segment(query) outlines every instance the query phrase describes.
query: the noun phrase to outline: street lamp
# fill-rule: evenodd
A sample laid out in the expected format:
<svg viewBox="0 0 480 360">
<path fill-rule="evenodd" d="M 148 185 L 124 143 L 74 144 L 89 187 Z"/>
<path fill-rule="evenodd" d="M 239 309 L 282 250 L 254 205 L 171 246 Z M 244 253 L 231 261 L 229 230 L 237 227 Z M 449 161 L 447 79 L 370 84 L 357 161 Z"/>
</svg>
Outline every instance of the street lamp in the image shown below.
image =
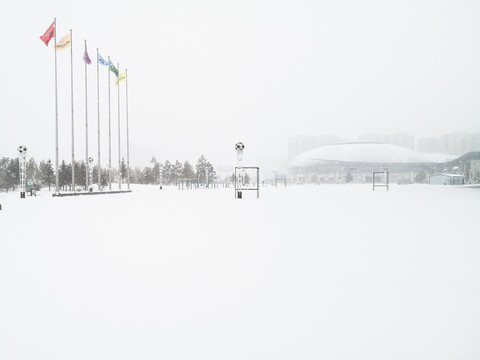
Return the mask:
<svg viewBox="0 0 480 360">
<path fill-rule="evenodd" d="M 19 164 L 20 184 L 20 191 L 21 189 L 20 196 L 21 198 L 25 198 L 25 193 L 26 173 L 26 154 L 27 150 L 26 146 L 21 145 L 17 149 L 19 153 Z"/>
<path fill-rule="evenodd" d="M 89 184 L 91 184 L 90 177 L 90 164 L 92 164 L 94 160 L 92 157 L 88 157 L 87 173 L 87 177 L 86 182 L 87 191 L 90 191 L 91 189 L 90 187 L 89 189 Z"/>
</svg>

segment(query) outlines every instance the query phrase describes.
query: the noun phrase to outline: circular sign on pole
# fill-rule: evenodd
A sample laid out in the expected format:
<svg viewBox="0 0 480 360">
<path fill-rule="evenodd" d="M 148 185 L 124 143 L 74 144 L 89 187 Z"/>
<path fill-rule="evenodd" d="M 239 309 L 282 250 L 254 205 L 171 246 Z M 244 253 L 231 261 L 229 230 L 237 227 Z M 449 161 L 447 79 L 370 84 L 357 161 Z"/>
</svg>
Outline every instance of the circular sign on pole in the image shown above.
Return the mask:
<svg viewBox="0 0 480 360">
<path fill-rule="evenodd" d="M 19 146 L 17 150 L 18 150 L 19 154 L 23 156 L 24 155 L 26 154 L 27 150 L 26 146 Z"/>
<path fill-rule="evenodd" d="M 245 147 L 243 143 L 242 142 L 238 142 L 235 146 L 235 150 L 239 151 L 240 150 L 244 150 Z"/>
<path fill-rule="evenodd" d="M 237 144 L 236 142 L 235 148 L 237 152 L 238 167 L 242 167 L 243 152 L 245 147 L 243 143 L 242 142 L 238 142 Z"/>
</svg>

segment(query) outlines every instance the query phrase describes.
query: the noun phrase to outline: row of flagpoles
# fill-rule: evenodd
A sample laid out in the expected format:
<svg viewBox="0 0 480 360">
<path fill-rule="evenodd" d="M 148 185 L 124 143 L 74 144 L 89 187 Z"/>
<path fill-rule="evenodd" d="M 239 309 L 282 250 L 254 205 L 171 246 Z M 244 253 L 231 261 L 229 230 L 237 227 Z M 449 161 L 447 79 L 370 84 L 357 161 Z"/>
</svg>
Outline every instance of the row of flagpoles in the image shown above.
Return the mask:
<svg viewBox="0 0 480 360">
<path fill-rule="evenodd" d="M 126 125 L 127 147 L 127 183 L 128 189 L 130 189 L 129 158 L 129 141 L 128 118 L 128 93 L 127 70 L 119 74 L 119 63 L 116 68 L 109 58 L 106 60 L 101 56 L 97 47 L 97 109 L 98 131 L 98 190 L 100 190 L 101 184 L 101 170 L 100 161 L 101 157 L 100 148 L 100 111 L 99 88 L 99 65 L 106 66 L 109 68 L 108 75 L 108 97 L 109 131 L 109 167 L 108 171 L 109 183 L 109 190 L 112 190 L 111 147 L 111 129 L 110 106 L 110 71 L 116 76 L 116 82 L 118 94 L 118 152 L 119 188 L 121 191 L 122 185 L 121 162 L 120 129 L 120 82 L 125 81 L 126 89 Z M 56 184 L 56 192 L 59 193 L 59 179 L 58 112 L 57 75 L 57 51 L 70 48 L 71 62 L 71 122 L 72 130 L 71 134 L 72 150 L 72 192 L 75 188 L 75 161 L 74 146 L 75 142 L 74 125 L 73 96 L 73 59 L 72 30 L 57 43 L 56 32 L 56 17 L 50 26 L 40 38 L 48 47 L 50 41 L 54 38 L 55 62 L 55 162 Z M 86 113 L 85 120 L 86 142 L 85 146 L 86 172 L 86 189 L 89 190 L 89 163 L 88 140 L 88 121 L 87 80 L 87 68 L 92 62 L 88 54 L 86 39 L 83 57 L 85 65 L 85 101 Z"/>
</svg>

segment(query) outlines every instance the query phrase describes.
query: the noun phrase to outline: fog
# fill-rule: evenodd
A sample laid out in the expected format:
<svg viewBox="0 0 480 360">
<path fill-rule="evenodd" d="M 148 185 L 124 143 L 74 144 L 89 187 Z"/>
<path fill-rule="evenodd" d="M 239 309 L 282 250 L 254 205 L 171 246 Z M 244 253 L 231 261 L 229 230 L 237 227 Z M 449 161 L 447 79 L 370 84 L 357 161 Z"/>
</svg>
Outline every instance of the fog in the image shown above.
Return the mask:
<svg viewBox="0 0 480 360">
<path fill-rule="evenodd" d="M 73 30 L 75 159 L 85 159 L 85 76 L 82 58 L 85 38 L 90 56 L 95 61 L 97 47 L 102 56 L 120 64 L 120 71 L 128 68 L 128 97 L 131 162 L 132 166 L 144 166 L 154 156 L 161 161 L 188 160 L 194 163 L 202 153 L 216 166 L 231 165 L 235 162 L 234 144 L 241 140 L 246 146 L 245 163 L 274 169 L 287 159 L 288 136 L 334 134 L 349 140 L 366 133 L 408 132 L 418 136 L 438 136 L 453 131 L 479 132 L 480 64 L 479 24 L 480 4 L 475 1 L 333 1 L 178 1 L 174 2 L 126 1 L 43 2 L 6 0 L 0 6 L 0 29 L 5 35 L 2 40 L 0 104 L 0 156 L 15 157 L 18 145 L 27 145 L 31 157 L 42 159 L 55 158 L 54 53 L 52 42 L 48 48 L 38 39 L 57 17 L 57 39 Z M 70 50 L 58 54 L 59 158 L 71 161 Z M 97 160 L 97 116 L 96 61 L 87 70 L 88 89 L 89 154 Z M 106 163 L 108 148 L 107 68 L 100 67 L 101 162 Z M 118 163 L 117 114 L 117 89 L 112 82 L 111 108 L 113 164 Z M 125 83 L 120 84 L 121 156 L 126 156 L 126 132 Z"/>
</svg>

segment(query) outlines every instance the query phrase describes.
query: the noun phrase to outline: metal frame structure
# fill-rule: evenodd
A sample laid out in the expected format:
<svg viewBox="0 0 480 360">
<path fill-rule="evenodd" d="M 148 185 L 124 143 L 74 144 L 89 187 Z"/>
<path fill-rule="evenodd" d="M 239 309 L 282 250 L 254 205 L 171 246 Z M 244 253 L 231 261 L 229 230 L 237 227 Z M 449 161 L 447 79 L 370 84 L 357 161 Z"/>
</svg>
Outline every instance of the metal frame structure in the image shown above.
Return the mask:
<svg viewBox="0 0 480 360">
<path fill-rule="evenodd" d="M 373 171 L 372 175 L 373 191 L 375 191 L 375 187 L 386 187 L 387 192 L 389 189 L 389 171 L 387 170 L 383 170 L 385 171 Z M 377 174 L 381 174 L 385 176 L 385 181 L 383 182 L 377 183 L 375 182 L 376 176 Z"/>
<path fill-rule="evenodd" d="M 234 178 L 235 184 L 235 198 L 242 198 L 242 191 L 255 190 L 257 191 L 257 198 L 259 198 L 259 191 L 260 187 L 259 180 L 259 167 L 235 167 L 235 173 Z M 256 170 L 257 177 L 256 180 L 256 187 L 245 187 L 237 181 L 238 177 L 238 171 L 246 170 L 248 169 L 252 169 Z"/>
</svg>

